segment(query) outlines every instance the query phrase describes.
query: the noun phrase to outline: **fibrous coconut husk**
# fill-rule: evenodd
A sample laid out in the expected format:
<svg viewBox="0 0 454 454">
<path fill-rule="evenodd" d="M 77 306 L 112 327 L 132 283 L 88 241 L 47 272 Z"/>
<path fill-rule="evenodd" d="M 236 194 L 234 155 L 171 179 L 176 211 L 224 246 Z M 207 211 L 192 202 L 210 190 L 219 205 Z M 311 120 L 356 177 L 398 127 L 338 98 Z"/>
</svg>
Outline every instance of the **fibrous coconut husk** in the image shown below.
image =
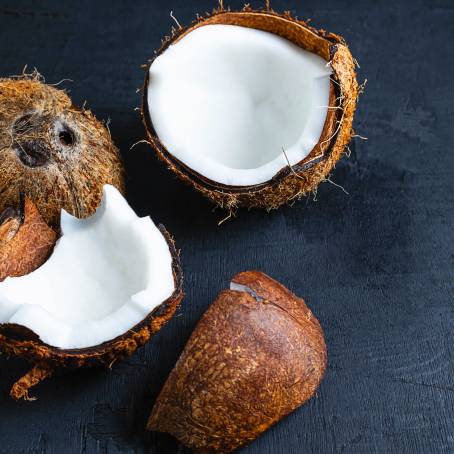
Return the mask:
<svg viewBox="0 0 454 454">
<path fill-rule="evenodd" d="M 61 208 L 80 218 L 86 217 L 94 213 L 102 197 L 102 189 L 105 184 L 112 184 L 122 191 L 124 190 L 124 172 L 119 153 L 112 141 L 107 127 L 95 118 L 90 111 L 76 107 L 65 92 L 45 83 L 40 75 L 35 73 L 18 77 L 0 79 L 0 211 L 9 206 L 16 206 L 18 202 L 18 194 L 22 192 L 34 202 L 46 222 L 53 226 L 58 226 Z"/>
</svg>

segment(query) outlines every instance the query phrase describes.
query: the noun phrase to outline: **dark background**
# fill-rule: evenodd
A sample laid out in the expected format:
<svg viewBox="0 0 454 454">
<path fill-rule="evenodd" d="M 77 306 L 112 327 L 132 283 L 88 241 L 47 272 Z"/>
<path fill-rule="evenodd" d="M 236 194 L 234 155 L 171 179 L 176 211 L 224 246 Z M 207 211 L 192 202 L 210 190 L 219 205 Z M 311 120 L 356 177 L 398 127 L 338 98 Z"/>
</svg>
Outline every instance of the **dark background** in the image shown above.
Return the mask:
<svg viewBox="0 0 454 454">
<path fill-rule="evenodd" d="M 37 67 L 51 84 L 68 77 L 74 81 L 62 84 L 80 105 L 85 100 L 98 117 L 111 120 L 110 130 L 124 157 L 128 175 L 128 199 L 140 215 L 150 214 L 154 220 L 164 223 L 175 236 L 182 253 L 187 296 L 177 315 L 148 345 L 110 371 L 101 369 L 61 372 L 32 391 L 39 401 L 14 403 L 7 396 L 10 386 L 28 367 L 19 361 L 0 359 L 0 453 L 76 453 L 109 452 L 187 453 L 167 435 L 145 433 L 144 426 L 154 401 L 196 323 L 220 289 L 225 288 L 233 274 L 251 268 L 265 271 L 304 297 L 325 328 L 329 354 L 329 368 L 317 396 L 242 451 L 246 453 L 454 453 L 454 198 L 452 188 L 454 166 L 453 141 L 454 0 L 361 1 L 343 0 L 273 1 L 274 9 L 290 9 L 302 18 L 312 18 L 314 25 L 344 35 L 361 66 L 359 80 L 369 79 L 356 116 L 356 130 L 369 141 L 354 140 L 350 159 L 341 161 L 331 179 L 345 188 L 349 195 L 330 183 L 321 185 L 315 202 L 312 198 L 270 213 L 241 210 L 235 219 L 217 227 L 225 213 L 214 210 L 204 198 L 175 179 L 143 143 L 130 150 L 131 145 L 145 136 L 136 108 L 141 102 L 136 90 L 143 83 L 144 71 L 139 66 L 149 58 L 173 23 L 169 16 L 170 9 L 183 25 L 214 5 L 214 1 L 32 1 L 2 0 L 0 6 L 0 75 L 20 74 L 24 66 Z M 230 6 L 238 8 L 241 2 L 231 0 Z"/>
</svg>

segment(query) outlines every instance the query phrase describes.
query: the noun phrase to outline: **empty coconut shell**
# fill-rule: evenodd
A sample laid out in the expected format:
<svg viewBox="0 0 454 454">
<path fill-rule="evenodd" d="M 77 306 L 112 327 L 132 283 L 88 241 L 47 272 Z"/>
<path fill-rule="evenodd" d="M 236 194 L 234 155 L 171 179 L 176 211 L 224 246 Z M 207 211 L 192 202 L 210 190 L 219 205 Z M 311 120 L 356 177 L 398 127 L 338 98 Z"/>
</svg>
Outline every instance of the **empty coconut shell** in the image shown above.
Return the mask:
<svg viewBox="0 0 454 454">
<path fill-rule="evenodd" d="M 281 284 L 261 272 L 251 271 L 238 274 L 232 280 L 231 289 L 222 291 L 200 320 L 178 361 L 167 380 L 155 404 L 148 422 L 148 429 L 170 433 L 182 443 L 197 452 L 212 452 L 227 453 L 253 440 L 272 425 L 304 403 L 315 393 L 323 377 L 327 361 L 326 347 L 322 330 L 319 323 L 302 299 L 296 296 Z"/>
<path fill-rule="evenodd" d="M 94 213 L 102 197 L 102 188 L 104 184 L 112 184 L 122 191 L 124 187 L 124 172 L 119 153 L 112 141 L 107 127 L 96 119 L 90 111 L 76 107 L 65 92 L 42 82 L 42 78 L 36 73 L 14 78 L 0 78 L 0 147 L 2 151 L 0 155 L 0 211 L 9 206 L 18 205 L 18 194 L 22 192 L 34 201 L 45 221 L 52 226 L 58 225 L 61 208 L 78 217 L 86 217 Z"/>
<path fill-rule="evenodd" d="M 342 155 L 353 134 L 352 124 L 358 96 L 360 90 L 356 79 L 355 62 L 343 38 L 335 34 L 313 28 L 303 21 L 295 19 L 289 13 L 279 14 L 269 9 L 262 11 L 256 11 L 247 6 L 241 11 L 224 10 L 222 6 L 211 14 L 200 17 L 188 27 L 180 27 L 172 32 L 172 36 L 165 39 L 164 43 L 148 66 L 143 92 L 142 115 L 149 142 L 159 158 L 182 180 L 191 185 L 217 205 L 231 211 L 240 206 L 273 209 L 313 192 L 321 182 L 325 181 Z M 157 132 L 150 109 L 148 93 L 153 83 L 150 73 L 150 69 L 156 60 L 172 46 L 178 44 L 194 31 L 209 25 L 231 25 L 264 31 L 285 39 L 299 47 L 323 59 L 331 70 L 328 107 L 326 118 L 322 132 L 316 144 L 303 160 L 291 163 L 282 156 L 282 150 L 275 150 L 281 163 L 276 173 L 265 182 L 238 185 L 222 183 L 198 171 L 175 156 L 172 149 L 166 148 Z M 225 118 L 225 130 L 229 124 L 229 118 Z M 166 125 L 167 131 L 172 129 L 170 125 Z M 207 133 L 201 129 L 200 134 Z"/>
</svg>

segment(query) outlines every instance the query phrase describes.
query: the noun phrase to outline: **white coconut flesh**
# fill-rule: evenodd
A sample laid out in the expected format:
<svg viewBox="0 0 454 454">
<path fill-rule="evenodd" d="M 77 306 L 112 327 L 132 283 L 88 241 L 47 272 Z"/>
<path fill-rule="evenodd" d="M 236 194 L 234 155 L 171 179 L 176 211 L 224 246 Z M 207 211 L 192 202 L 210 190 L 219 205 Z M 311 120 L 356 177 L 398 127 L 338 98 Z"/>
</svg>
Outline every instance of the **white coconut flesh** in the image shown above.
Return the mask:
<svg viewBox="0 0 454 454">
<path fill-rule="evenodd" d="M 171 296 L 175 289 L 175 284 L 172 269 L 172 256 L 165 238 L 149 217 L 139 218 L 118 191 L 113 186 L 105 186 L 103 200 L 95 215 L 82 221 L 62 211 L 61 218 L 62 236 L 57 243 L 51 256 L 45 264 L 30 274 L 22 277 L 6 279 L 0 286 L 0 323 L 14 323 L 28 328 L 38 335 L 43 342 L 62 349 L 93 347 L 122 335 L 146 318 L 152 310 Z"/>
<path fill-rule="evenodd" d="M 194 171 L 215 182 L 231 186 L 248 186 L 268 181 L 283 168 L 297 163 L 305 158 L 319 141 L 328 111 L 331 70 L 326 61 L 317 55 L 304 50 L 285 39 L 271 33 L 244 27 L 228 25 L 208 25 L 197 28 L 172 45 L 154 60 L 150 68 L 147 100 L 151 121 L 158 137 L 168 152 Z"/>
</svg>

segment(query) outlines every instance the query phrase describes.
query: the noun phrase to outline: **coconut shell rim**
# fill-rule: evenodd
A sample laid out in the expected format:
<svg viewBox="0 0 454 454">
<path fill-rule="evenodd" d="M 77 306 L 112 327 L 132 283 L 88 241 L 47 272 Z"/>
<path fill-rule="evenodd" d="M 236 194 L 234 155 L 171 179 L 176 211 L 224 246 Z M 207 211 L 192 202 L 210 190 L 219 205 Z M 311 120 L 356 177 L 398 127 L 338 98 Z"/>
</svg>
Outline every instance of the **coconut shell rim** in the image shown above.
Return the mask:
<svg viewBox="0 0 454 454">
<path fill-rule="evenodd" d="M 328 41 L 330 58 L 331 61 L 339 50 L 339 45 L 348 49 L 343 38 L 338 35 L 314 28 L 304 21 L 293 18 L 289 12 L 279 14 L 271 10 L 254 10 L 246 6 L 240 11 L 234 11 L 219 9 L 196 19 L 188 26 L 172 30 L 172 36 L 167 36 L 160 47 L 155 53 L 154 57 L 145 65 L 146 73 L 142 89 L 142 105 L 140 111 L 141 116 L 150 144 L 160 159 L 176 168 L 171 170 L 178 176 L 182 175 L 190 180 L 193 184 L 202 186 L 208 191 L 215 191 L 230 194 L 242 194 L 247 193 L 252 194 L 260 191 L 267 187 L 277 185 L 290 175 L 296 173 L 300 175 L 317 165 L 330 159 L 333 149 L 342 130 L 340 127 L 330 138 L 328 146 L 321 157 L 313 156 L 322 140 L 322 135 L 318 142 L 306 157 L 292 166 L 284 166 L 271 178 L 264 182 L 253 185 L 241 186 L 232 186 L 219 183 L 200 174 L 189 167 L 177 158 L 163 145 L 154 128 L 149 111 L 147 98 L 149 79 L 149 70 L 154 61 L 173 44 L 200 26 L 211 25 L 207 21 L 213 17 L 225 15 L 248 15 L 267 16 L 297 24 L 321 39 Z M 340 87 L 335 83 L 331 82 L 337 100 L 340 95 Z M 339 121 L 340 114 L 336 112 L 333 123 Z M 341 103 L 337 106 L 343 112 Z M 326 121 L 328 121 L 329 109 Z M 334 72 L 331 77 L 335 76 Z"/>
<path fill-rule="evenodd" d="M 35 362 L 37 360 L 35 352 L 36 348 L 45 350 L 46 355 L 38 361 L 59 363 L 73 360 L 93 361 L 99 361 L 104 362 L 102 357 L 114 351 L 119 351 L 119 357 L 124 350 L 121 345 L 133 337 L 143 329 L 148 329 L 154 320 L 162 318 L 165 324 L 172 317 L 184 296 L 183 285 L 183 273 L 179 256 L 179 252 L 176 248 L 174 240 L 162 224 L 158 224 L 158 228 L 166 240 L 172 257 L 172 269 L 175 285 L 175 289 L 172 295 L 155 308 L 141 321 L 123 334 L 101 344 L 78 349 L 62 349 L 42 342 L 39 336 L 30 329 L 22 325 L 6 323 L 0 324 L 0 349 L 13 354 Z M 148 339 L 144 342 L 139 341 L 137 347 L 148 341 L 154 333 L 160 330 L 162 325 L 157 330 L 153 331 Z M 29 338 L 15 338 L 14 332 L 24 334 Z"/>
</svg>

